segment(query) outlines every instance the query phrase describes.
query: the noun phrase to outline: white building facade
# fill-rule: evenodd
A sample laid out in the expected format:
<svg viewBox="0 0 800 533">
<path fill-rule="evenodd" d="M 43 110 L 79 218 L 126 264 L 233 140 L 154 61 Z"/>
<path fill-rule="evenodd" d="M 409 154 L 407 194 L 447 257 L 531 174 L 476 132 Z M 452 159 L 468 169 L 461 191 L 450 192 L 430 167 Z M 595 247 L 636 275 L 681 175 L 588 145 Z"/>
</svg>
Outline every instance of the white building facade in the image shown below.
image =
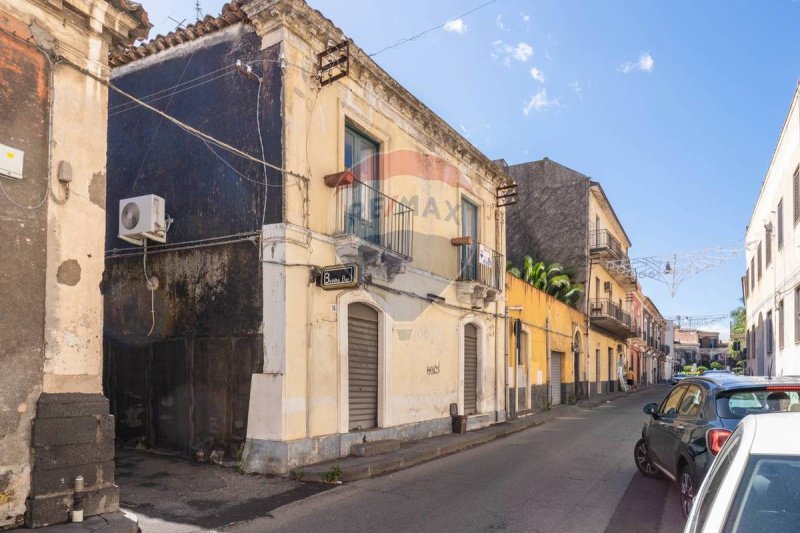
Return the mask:
<svg viewBox="0 0 800 533">
<path fill-rule="evenodd" d="M 745 300 L 747 313 L 747 373 L 751 375 L 800 375 L 800 249 L 800 225 L 800 119 L 798 104 L 798 90 L 796 89 L 776 147 L 746 232 Z"/>
</svg>

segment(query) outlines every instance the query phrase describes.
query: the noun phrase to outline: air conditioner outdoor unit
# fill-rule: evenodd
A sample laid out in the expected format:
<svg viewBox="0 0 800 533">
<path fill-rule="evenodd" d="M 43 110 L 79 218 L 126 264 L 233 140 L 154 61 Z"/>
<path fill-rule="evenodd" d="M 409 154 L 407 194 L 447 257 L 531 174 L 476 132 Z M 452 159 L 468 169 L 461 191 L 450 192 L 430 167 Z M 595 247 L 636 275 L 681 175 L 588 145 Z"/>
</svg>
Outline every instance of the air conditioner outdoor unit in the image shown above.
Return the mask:
<svg viewBox="0 0 800 533">
<path fill-rule="evenodd" d="M 146 195 L 122 200 L 119 205 L 118 237 L 128 242 L 139 245 L 143 245 L 146 238 L 162 243 L 166 243 L 166 230 L 165 199 L 155 195 Z"/>
</svg>

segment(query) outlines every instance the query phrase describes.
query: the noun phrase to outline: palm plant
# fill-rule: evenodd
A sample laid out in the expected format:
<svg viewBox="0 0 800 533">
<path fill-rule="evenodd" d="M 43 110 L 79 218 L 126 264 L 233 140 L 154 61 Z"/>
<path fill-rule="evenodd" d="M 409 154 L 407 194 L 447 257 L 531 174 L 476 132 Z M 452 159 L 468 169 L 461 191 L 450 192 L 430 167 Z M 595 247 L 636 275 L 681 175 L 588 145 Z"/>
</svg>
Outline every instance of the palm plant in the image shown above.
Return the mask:
<svg viewBox="0 0 800 533">
<path fill-rule="evenodd" d="M 567 269 L 557 262 L 547 263 L 543 261 L 536 261 L 530 256 L 525 256 L 521 269 L 509 262 L 507 266 L 508 272 L 537 288 L 572 306 L 576 305 L 583 293 L 584 289 L 583 285 L 572 281 L 575 274 L 574 269 Z"/>
</svg>

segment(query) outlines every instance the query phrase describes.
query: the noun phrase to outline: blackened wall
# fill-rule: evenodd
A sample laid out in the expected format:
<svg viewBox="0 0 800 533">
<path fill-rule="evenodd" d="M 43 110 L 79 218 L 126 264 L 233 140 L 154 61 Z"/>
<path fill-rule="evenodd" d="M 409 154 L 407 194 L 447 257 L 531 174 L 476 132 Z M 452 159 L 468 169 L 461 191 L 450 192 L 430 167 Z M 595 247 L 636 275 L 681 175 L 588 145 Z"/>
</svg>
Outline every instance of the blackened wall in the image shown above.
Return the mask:
<svg viewBox="0 0 800 533">
<path fill-rule="evenodd" d="M 29 480 L 29 460 L 31 419 L 35 414 L 35 404 L 42 387 L 44 348 L 45 291 L 47 202 L 43 201 L 48 191 L 49 67 L 44 56 L 35 48 L 0 32 L 0 143 L 24 151 L 23 180 L 0 177 L 0 183 L 5 194 L 0 193 L 0 236 L 3 248 L 0 256 L 0 395 L 0 502 L 3 513 L 0 517 L 0 528 L 21 523 Z M 25 36 L 26 26 L 7 15 L 1 15 L 0 28 Z"/>
<path fill-rule="evenodd" d="M 245 438 L 251 374 L 260 370 L 263 362 L 261 266 L 256 242 L 248 240 L 211 247 L 195 241 L 257 231 L 265 224 L 282 221 L 282 178 L 279 172 L 268 170 L 269 189 L 265 188 L 263 167 L 215 147 L 217 157 L 205 143 L 149 111 L 115 96 L 110 102 L 109 127 L 107 254 L 104 282 L 106 391 L 117 419 L 117 438 L 127 444 L 139 444 L 182 451 L 224 449 L 230 457 Z M 240 24 L 115 70 L 112 81 L 136 96 L 156 95 L 145 100 L 195 128 L 261 159 L 260 132 L 267 162 L 282 167 L 281 73 L 277 48 L 260 51 L 260 38 L 246 24 Z M 145 282 L 143 258 L 139 249 L 117 239 L 119 199 L 153 193 L 166 199 L 167 213 L 176 220 L 169 231 L 167 249 L 151 249 L 147 257 L 147 274 L 158 277 L 159 285 L 154 294 L 155 323 L 152 333 L 151 294 Z M 253 64 L 253 72 L 263 78 L 259 95 L 259 82 L 240 73 L 234 66 L 237 60 Z M 261 131 L 257 130 L 257 115 L 261 120 Z"/>
<path fill-rule="evenodd" d="M 176 220 L 168 235 L 171 243 L 259 230 L 262 223 L 264 195 L 268 188 L 266 223 L 280 222 L 282 214 L 282 176 L 271 168 L 267 171 L 270 187 L 264 188 L 264 167 L 214 146 L 217 157 L 206 143 L 159 116 L 112 91 L 109 110 L 107 220 L 106 247 L 112 249 L 128 246 L 117 238 L 119 199 L 153 193 L 166 199 L 167 212 Z M 144 101 L 201 131 L 260 159 L 261 148 L 257 123 L 257 106 L 261 121 L 261 135 L 267 162 L 282 167 L 281 73 L 278 47 L 260 51 L 260 38 L 243 23 L 164 52 L 164 60 L 158 54 L 116 69 L 112 74 L 112 82 L 138 98 L 155 94 Z M 257 101 L 260 83 L 239 73 L 234 66 L 237 60 L 253 62 L 254 73 L 263 77 L 259 107 Z"/>
<path fill-rule="evenodd" d="M 514 265 L 521 266 L 525 255 L 531 255 L 535 260 L 554 261 L 576 270 L 576 280 L 585 284 L 587 253 L 588 211 L 590 180 L 584 175 L 545 158 L 543 160 L 509 166 L 509 173 L 518 184 L 518 203 L 506 208 L 507 226 L 507 257 Z"/>
</svg>

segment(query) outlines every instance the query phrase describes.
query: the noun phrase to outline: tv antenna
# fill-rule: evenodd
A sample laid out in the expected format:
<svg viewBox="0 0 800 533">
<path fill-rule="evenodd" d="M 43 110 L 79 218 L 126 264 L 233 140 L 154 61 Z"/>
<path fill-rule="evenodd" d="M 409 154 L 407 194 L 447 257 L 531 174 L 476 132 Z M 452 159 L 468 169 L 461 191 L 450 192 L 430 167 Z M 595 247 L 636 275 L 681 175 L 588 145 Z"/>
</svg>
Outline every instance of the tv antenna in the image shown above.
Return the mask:
<svg viewBox="0 0 800 533">
<path fill-rule="evenodd" d="M 202 15 L 202 9 L 200 5 L 200 1 L 196 0 L 195 5 L 196 17 L 198 20 L 201 19 Z"/>
</svg>

